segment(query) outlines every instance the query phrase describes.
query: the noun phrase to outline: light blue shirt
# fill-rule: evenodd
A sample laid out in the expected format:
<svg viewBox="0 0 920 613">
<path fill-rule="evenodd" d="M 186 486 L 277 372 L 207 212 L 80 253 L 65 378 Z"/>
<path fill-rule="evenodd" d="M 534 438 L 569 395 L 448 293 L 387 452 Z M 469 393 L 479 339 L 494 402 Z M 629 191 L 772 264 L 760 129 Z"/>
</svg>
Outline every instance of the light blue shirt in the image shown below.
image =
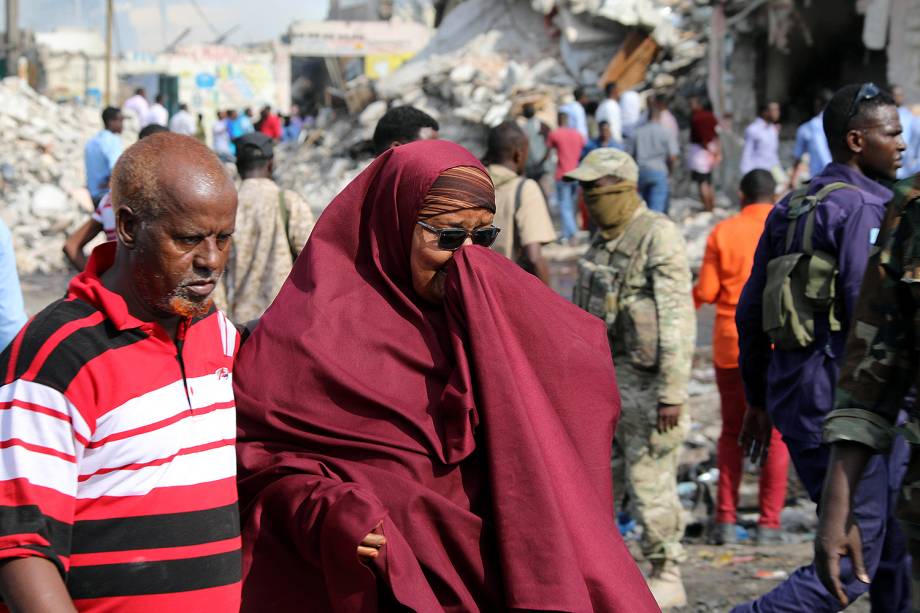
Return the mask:
<svg viewBox="0 0 920 613">
<path fill-rule="evenodd" d="M 108 184 L 113 169 L 123 149 L 122 142 L 120 136 L 108 130 L 102 130 L 93 137 L 86 145 L 84 150 L 87 186 L 94 200 L 98 200 L 109 191 Z"/>
<path fill-rule="evenodd" d="M 568 127 L 577 129 L 582 135 L 586 142 L 589 139 L 586 113 L 583 106 L 576 101 L 572 101 L 563 105 L 559 108 L 559 112 L 566 114 L 568 118 Z"/>
<path fill-rule="evenodd" d="M 1 353 L 21 329 L 27 320 L 17 270 L 11 235 L 5 224 L 0 220 L 0 351 Z"/>
<path fill-rule="evenodd" d="M 897 173 L 897 179 L 903 179 L 920 170 L 920 117 L 914 116 L 907 107 L 902 106 L 897 109 L 902 129 L 902 137 L 907 147 L 903 155 L 902 166 Z"/>
<path fill-rule="evenodd" d="M 823 127 L 823 112 L 810 120 L 800 125 L 796 133 L 796 138 L 793 156 L 796 160 L 800 160 L 806 152 L 809 156 L 809 173 L 812 178 L 818 175 L 832 159 L 827 140 Z"/>
<path fill-rule="evenodd" d="M 755 169 L 763 169 L 771 172 L 780 165 L 779 160 L 779 131 L 776 125 L 768 122 L 759 116 L 745 129 L 745 140 L 741 160 L 740 169 L 742 176 Z"/>
</svg>

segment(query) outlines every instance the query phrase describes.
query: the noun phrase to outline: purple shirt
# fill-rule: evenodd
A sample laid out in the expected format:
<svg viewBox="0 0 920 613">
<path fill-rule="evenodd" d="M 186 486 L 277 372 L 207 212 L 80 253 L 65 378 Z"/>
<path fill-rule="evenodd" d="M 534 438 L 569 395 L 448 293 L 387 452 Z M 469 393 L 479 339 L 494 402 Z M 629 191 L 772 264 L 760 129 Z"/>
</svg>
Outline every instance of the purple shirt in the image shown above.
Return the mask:
<svg viewBox="0 0 920 613">
<path fill-rule="evenodd" d="M 742 176 L 755 169 L 760 169 L 771 171 L 775 168 L 780 166 L 779 157 L 779 125 L 769 123 L 762 118 L 759 117 L 745 129 L 745 139 L 740 166 Z"/>
<path fill-rule="evenodd" d="M 839 272 L 837 287 L 842 331 L 831 333 L 826 315 L 817 315 L 815 321 L 815 343 L 807 349 L 794 351 L 772 350 L 770 340 L 762 328 L 762 296 L 766 281 L 767 264 L 772 259 L 784 254 L 789 196 L 783 199 L 771 212 L 756 250 L 752 273 L 744 288 L 737 307 L 736 320 L 739 334 L 740 366 L 748 404 L 765 407 L 783 437 L 814 448 L 821 444 L 823 426 L 827 413 L 833 409 L 833 395 L 849 323 L 854 309 L 871 247 L 892 194 L 890 190 L 847 166 L 832 162 L 808 185 L 810 194 L 837 180 L 856 186 L 859 190 L 842 189 L 831 193 L 817 209 L 813 238 L 814 249 L 837 255 Z M 790 253 L 801 250 L 804 222 L 800 222 Z"/>
</svg>

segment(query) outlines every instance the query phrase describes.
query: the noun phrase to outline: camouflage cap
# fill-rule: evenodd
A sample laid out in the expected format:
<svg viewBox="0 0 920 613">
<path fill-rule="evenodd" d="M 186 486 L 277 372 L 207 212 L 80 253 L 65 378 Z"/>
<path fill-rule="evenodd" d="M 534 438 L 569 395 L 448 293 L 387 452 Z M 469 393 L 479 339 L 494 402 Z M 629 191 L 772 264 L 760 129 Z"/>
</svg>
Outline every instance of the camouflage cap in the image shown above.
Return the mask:
<svg viewBox="0 0 920 613">
<path fill-rule="evenodd" d="M 591 182 L 606 176 L 612 176 L 634 183 L 638 183 L 638 166 L 632 157 L 623 151 L 610 147 L 601 147 L 590 152 L 581 162 L 577 168 L 563 175 L 565 180 Z"/>
</svg>

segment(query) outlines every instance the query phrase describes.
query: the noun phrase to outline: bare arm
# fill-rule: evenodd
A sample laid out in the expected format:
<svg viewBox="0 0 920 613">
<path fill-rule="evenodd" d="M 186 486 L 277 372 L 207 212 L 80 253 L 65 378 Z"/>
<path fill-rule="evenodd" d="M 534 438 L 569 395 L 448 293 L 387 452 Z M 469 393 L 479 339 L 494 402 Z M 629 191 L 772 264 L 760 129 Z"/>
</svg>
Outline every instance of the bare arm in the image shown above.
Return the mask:
<svg viewBox="0 0 920 613">
<path fill-rule="evenodd" d="M 85 247 L 103 228 L 102 224 L 93 219 L 90 219 L 66 238 L 63 248 L 63 252 L 71 264 L 79 271 L 83 271 L 87 263 L 87 259 L 83 251 Z"/>
<path fill-rule="evenodd" d="M 538 277 L 542 282 L 548 286 L 550 285 L 550 275 L 548 265 L 542 255 L 541 244 L 537 243 L 531 243 L 523 246 L 522 250 L 523 256 L 527 261 L 530 269 L 536 277 Z"/>
<path fill-rule="evenodd" d="M 39 557 L 14 558 L 0 564 L 0 595 L 13 613 L 71 613 L 76 611 L 62 578 L 56 566 L 49 560 Z"/>
</svg>

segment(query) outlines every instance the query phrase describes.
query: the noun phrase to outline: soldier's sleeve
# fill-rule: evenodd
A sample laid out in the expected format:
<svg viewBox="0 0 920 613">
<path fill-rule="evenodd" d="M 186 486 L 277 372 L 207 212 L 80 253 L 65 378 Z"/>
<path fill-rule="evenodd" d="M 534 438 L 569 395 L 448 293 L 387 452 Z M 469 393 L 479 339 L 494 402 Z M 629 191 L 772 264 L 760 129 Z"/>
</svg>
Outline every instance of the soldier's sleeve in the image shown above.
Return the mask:
<svg viewBox="0 0 920 613">
<path fill-rule="evenodd" d="M 303 197 L 296 193 L 290 190 L 285 190 L 285 202 L 289 212 L 288 238 L 293 249 L 298 254 L 302 250 L 308 239 L 315 224 L 314 216 L 310 207 Z"/>
<path fill-rule="evenodd" d="M 892 428 L 910 386 L 917 359 L 914 338 L 916 307 L 912 289 L 915 265 L 920 273 L 920 262 L 914 254 L 920 255 L 920 192 L 902 181 L 895 190 L 895 198 L 889 206 L 878 240 L 868 263 L 850 327 L 836 393 L 835 408 L 826 421 L 824 434 L 826 442 L 851 441 L 862 443 L 880 452 L 888 451 L 892 438 Z"/>
<path fill-rule="evenodd" d="M 651 277 L 657 311 L 659 331 L 659 380 L 658 399 L 661 404 L 678 405 L 686 402 L 696 336 L 696 319 L 692 296 L 692 279 L 687 259 L 685 242 L 676 225 L 664 220 L 657 224 L 649 244 L 648 267 Z"/>
</svg>

